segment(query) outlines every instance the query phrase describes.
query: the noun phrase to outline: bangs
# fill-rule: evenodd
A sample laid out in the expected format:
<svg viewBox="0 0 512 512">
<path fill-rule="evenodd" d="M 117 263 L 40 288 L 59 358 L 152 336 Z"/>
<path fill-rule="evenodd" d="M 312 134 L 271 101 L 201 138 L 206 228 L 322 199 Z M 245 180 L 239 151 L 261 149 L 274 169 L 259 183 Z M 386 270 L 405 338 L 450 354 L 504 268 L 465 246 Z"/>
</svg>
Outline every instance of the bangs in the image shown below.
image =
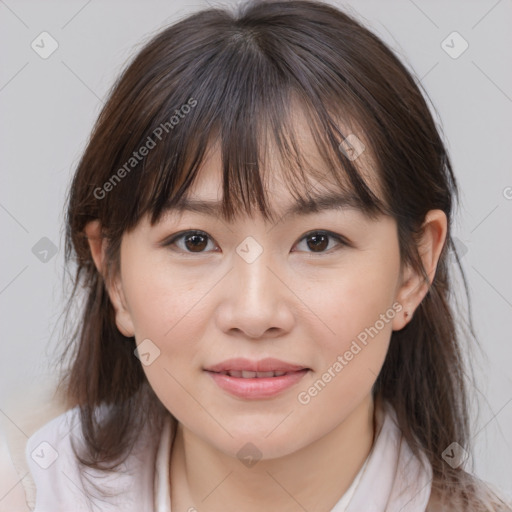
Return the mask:
<svg viewBox="0 0 512 512">
<path fill-rule="evenodd" d="M 90 145 L 96 151 L 86 152 L 78 178 L 90 192 L 77 221 L 79 231 L 91 217 L 100 219 L 106 235 L 114 239 L 134 227 L 146 215 L 153 226 L 167 210 L 179 206 L 197 179 L 206 157 L 214 149 L 220 149 L 222 192 L 220 215 L 226 221 L 258 211 L 267 221 L 276 222 L 276 214 L 269 205 L 268 194 L 275 178 L 281 180 L 298 204 L 315 211 L 316 185 L 321 185 L 370 217 L 390 213 L 399 161 L 389 156 L 396 150 L 391 139 L 387 112 L 392 105 L 380 106 L 385 103 L 383 82 L 365 80 L 367 63 L 364 56 L 357 63 L 351 48 L 343 48 L 339 32 L 326 32 L 316 26 L 310 34 L 300 30 L 303 19 L 282 24 L 258 16 L 254 10 L 236 17 L 222 10 L 210 10 L 190 17 L 166 29 L 149 42 L 120 77 L 100 117 Z M 352 144 L 359 143 L 361 151 Z"/>
<path fill-rule="evenodd" d="M 145 213 L 149 215 L 151 224 L 156 223 L 165 211 L 179 204 L 197 177 L 208 152 L 216 146 L 220 149 L 222 168 L 222 218 L 228 221 L 244 213 L 251 217 L 255 208 L 269 221 L 276 222 L 276 215 L 270 209 L 266 192 L 278 168 L 282 180 L 299 205 L 314 202 L 315 190 L 310 178 L 349 198 L 352 205 L 371 217 L 387 209 L 362 176 L 362 170 L 377 175 L 368 140 L 361 135 L 366 131 L 352 120 L 361 121 L 361 112 L 354 112 L 354 95 L 346 86 L 344 92 L 349 101 L 344 102 L 339 89 L 343 82 L 329 83 L 328 65 L 319 60 L 311 65 L 312 54 L 307 56 L 308 63 L 297 55 L 293 56 L 293 67 L 285 70 L 285 64 L 269 58 L 250 33 L 232 31 L 213 44 L 211 50 L 202 51 L 181 74 L 172 77 L 173 87 L 167 91 L 164 103 L 142 133 L 137 144 L 155 137 L 155 131 L 164 133 L 142 163 L 142 169 L 132 173 L 126 184 L 131 189 L 123 191 L 119 186 L 118 194 L 125 194 L 132 206 L 124 218 L 129 227 L 135 225 Z M 339 147 L 341 142 L 355 132 L 366 148 L 356 162 Z M 310 68 L 325 68 L 325 80 Z M 279 51 L 278 42 L 272 52 Z M 306 144 L 310 152 L 303 151 Z"/>
</svg>

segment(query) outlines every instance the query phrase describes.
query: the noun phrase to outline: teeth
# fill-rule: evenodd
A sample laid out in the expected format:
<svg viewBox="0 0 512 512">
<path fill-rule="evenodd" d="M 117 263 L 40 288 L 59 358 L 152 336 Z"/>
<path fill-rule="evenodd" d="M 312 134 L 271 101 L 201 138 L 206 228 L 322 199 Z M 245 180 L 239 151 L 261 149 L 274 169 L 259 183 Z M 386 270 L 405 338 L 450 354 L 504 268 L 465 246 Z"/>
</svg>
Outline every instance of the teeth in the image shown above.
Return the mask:
<svg viewBox="0 0 512 512">
<path fill-rule="evenodd" d="M 220 372 L 228 376 L 239 378 L 264 378 L 277 377 L 285 375 L 288 372 L 280 371 L 256 372 L 248 371 L 239 371 L 231 370 L 233 371 L 228 371 Z"/>
<path fill-rule="evenodd" d="M 274 377 L 275 375 L 273 371 L 268 371 L 270 372 L 258 372 L 256 373 L 256 377 Z"/>
</svg>

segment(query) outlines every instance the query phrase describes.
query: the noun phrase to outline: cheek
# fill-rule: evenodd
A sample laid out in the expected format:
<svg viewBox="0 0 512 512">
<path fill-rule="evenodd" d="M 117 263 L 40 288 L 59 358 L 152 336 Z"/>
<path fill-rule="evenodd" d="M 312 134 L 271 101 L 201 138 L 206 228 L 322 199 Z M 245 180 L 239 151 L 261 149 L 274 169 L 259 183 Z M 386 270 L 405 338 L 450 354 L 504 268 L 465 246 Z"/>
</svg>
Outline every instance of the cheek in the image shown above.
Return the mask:
<svg viewBox="0 0 512 512">
<path fill-rule="evenodd" d="M 141 365 L 152 389 L 167 409 L 175 414 L 180 411 L 190 413 L 198 406 L 197 414 L 201 414 L 201 409 L 188 393 L 190 379 L 194 377 L 191 370 L 199 372 L 203 355 L 198 348 L 198 341 L 204 338 L 204 319 L 211 315 L 206 309 L 208 301 L 204 299 L 211 284 L 197 276 L 193 278 L 190 273 L 177 275 L 169 270 L 169 266 L 155 261 L 150 264 L 141 264 L 139 260 L 126 257 L 126 270 L 123 276 L 123 287 L 134 326 L 137 345 L 144 343 L 150 354 L 155 354 L 150 363 Z"/>
<path fill-rule="evenodd" d="M 305 387 L 300 390 L 304 392 L 299 403 L 312 405 L 312 410 L 318 407 L 318 413 L 326 414 L 330 404 L 337 403 L 341 409 L 332 412 L 332 421 L 336 421 L 343 410 L 350 410 L 369 394 L 384 362 L 387 352 L 392 331 L 392 321 L 396 313 L 395 298 L 399 276 L 399 261 L 398 248 L 389 245 L 385 250 L 373 251 L 362 255 L 357 253 L 344 270 L 339 270 L 337 279 L 326 279 L 321 286 L 322 293 L 317 293 L 313 309 L 319 312 L 319 316 L 329 328 L 327 336 L 315 338 L 321 342 L 322 363 Z"/>
<path fill-rule="evenodd" d="M 343 283 L 331 288 L 332 293 L 323 295 L 321 302 L 317 305 L 329 323 L 330 335 L 316 338 L 321 340 L 321 363 L 311 377 L 301 388 L 297 397 L 298 403 L 304 406 L 317 429 L 322 429 L 327 424 L 335 424 L 369 395 L 386 357 L 392 330 L 392 320 L 396 313 L 393 307 L 393 280 L 388 278 L 377 282 L 378 274 L 369 272 L 344 279 Z"/>
<path fill-rule="evenodd" d="M 391 332 L 391 322 L 387 322 L 395 312 L 392 307 L 395 298 L 399 267 L 395 261 L 384 259 L 372 258 L 367 261 L 355 262 L 345 269 L 338 272 L 338 277 L 333 279 L 331 275 L 322 282 L 316 283 L 316 293 L 307 292 L 313 303 L 311 309 L 318 312 L 319 318 L 324 322 L 330 333 L 326 338 L 330 349 L 340 350 L 346 347 L 360 334 L 377 323 L 377 327 L 385 336 L 389 336 Z M 384 326 L 381 319 L 384 314 Z"/>
<path fill-rule="evenodd" d="M 123 286 L 130 315 L 133 321 L 137 338 L 153 338 L 163 343 L 173 342 L 185 324 L 190 327 L 191 319 L 201 314 L 204 303 L 201 298 L 207 295 L 211 283 L 197 272 L 188 270 L 184 272 L 172 267 L 165 257 L 165 252 L 154 254 L 145 254 L 136 248 L 131 251 L 127 251 L 122 268 Z"/>
</svg>

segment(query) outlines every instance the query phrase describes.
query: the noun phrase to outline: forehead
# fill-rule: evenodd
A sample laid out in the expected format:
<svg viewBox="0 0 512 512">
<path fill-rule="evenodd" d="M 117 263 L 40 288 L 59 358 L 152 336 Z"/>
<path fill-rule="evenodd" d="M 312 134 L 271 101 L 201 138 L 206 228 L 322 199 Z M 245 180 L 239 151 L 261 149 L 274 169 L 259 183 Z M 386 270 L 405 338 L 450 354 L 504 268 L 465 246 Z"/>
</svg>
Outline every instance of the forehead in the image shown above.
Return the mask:
<svg viewBox="0 0 512 512">
<path fill-rule="evenodd" d="M 341 176 L 341 184 L 334 179 L 332 172 L 327 169 L 325 160 L 321 158 L 316 147 L 312 141 L 303 130 L 296 135 L 301 147 L 301 156 L 304 160 L 303 173 L 298 173 L 296 169 L 288 169 L 288 172 L 283 172 L 283 166 L 290 163 L 283 163 L 279 152 L 271 144 L 263 166 L 262 178 L 272 217 L 281 217 L 287 215 L 300 215 L 328 209 L 351 208 L 362 209 L 361 201 L 350 185 L 346 176 Z M 221 152 L 218 145 L 212 145 L 207 152 L 193 183 L 178 203 L 173 203 L 171 207 L 166 208 L 167 213 L 190 211 L 207 215 L 221 216 L 223 194 L 223 177 Z M 376 175 L 372 169 L 364 168 L 361 162 L 360 172 L 374 192 L 379 188 Z M 290 181 L 294 179 L 293 187 L 290 187 Z M 368 158 L 364 165 L 368 167 Z"/>
</svg>

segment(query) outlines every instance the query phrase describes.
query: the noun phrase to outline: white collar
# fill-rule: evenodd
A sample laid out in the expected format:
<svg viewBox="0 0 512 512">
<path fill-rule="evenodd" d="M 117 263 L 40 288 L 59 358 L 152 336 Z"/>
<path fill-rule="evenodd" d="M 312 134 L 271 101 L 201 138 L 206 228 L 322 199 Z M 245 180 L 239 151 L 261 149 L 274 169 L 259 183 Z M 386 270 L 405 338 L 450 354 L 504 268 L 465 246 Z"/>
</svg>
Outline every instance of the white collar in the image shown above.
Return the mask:
<svg viewBox="0 0 512 512">
<path fill-rule="evenodd" d="M 156 457 L 155 467 L 154 494 L 155 512 L 171 512 L 169 479 L 170 457 L 171 444 L 174 436 L 174 425 L 175 421 L 170 415 L 166 415 L 163 427 L 159 445 Z"/>
</svg>

